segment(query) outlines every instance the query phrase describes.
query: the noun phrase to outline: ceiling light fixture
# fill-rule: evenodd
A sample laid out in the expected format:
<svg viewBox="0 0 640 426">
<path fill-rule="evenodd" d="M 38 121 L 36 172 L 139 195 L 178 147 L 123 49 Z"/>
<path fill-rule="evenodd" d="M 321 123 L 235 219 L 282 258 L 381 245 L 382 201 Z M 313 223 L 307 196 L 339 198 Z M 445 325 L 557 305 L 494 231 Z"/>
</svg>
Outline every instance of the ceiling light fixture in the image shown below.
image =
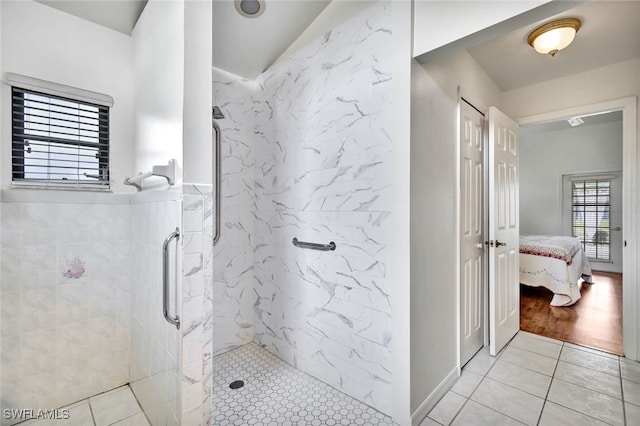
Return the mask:
<svg viewBox="0 0 640 426">
<path fill-rule="evenodd" d="M 567 47 L 573 40 L 577 32 L 581 26 L 581 21 L 576 18 L 565 18 L 550 22 L 539 27 L 530 33 L 527 39 L 528 44 L 532 46 L 537 52 L 554 56 L 561 50 Z"/>
</svg>

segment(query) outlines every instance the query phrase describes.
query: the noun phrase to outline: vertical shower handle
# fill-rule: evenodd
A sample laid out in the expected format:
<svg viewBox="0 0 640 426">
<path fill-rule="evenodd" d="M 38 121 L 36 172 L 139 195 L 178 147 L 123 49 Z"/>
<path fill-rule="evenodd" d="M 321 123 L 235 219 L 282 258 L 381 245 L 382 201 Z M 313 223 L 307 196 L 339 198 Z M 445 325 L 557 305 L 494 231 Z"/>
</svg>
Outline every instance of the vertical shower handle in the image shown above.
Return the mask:
<svg viewBox="0 0 640 426">
<path fill-rule="evenodd" d="M 221 129 L 215 121 L 212 121 L 212 125 L 215 133 L 215 189 L 215 219 L 216 221 L 215 232 L 213 240 L 213 245 L 215 245 L 219 242 L 221 235 L 221 184 L 222 174 L 221 169 L 222 165 L 221 152 Z"/>
<path fill-rule="evenodd" d="M 167 237 L 163 243 L 163 314 L 166 321 L 180 329 L 180 319 L 178 315 L 172 317 L 169 311 L 169 254 L 168 247 L 171 241 L 174 239 L 178 241 L 180 237 L 180 230 L 176 226 L 176 230 Z"/>
</svg>

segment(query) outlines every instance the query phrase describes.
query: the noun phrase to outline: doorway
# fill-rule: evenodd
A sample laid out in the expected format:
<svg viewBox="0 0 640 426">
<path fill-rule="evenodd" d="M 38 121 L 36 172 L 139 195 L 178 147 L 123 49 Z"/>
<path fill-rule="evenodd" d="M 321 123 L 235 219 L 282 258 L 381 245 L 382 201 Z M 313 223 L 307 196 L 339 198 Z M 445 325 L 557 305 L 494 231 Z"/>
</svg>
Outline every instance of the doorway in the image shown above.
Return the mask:
<svg viewBox="0 0 640 426">
<path fill-rule="evenodd" d="M 592 332 L 584 332 L 583 336 L 591 336 L 591 340 L 576 341 L 569 335 L 551 337 L 620 354 L 625 354 L 628 358 L 635 359 L 635 340 L 633 324 L 629 324 L 629 318 L 635 311 L 633 300 L 629 295 L 633 290 L 633 286 L 622 287 L 622 274 L 616 275 L 599 271 L 595 268 L 595 278 L 603 284 L 595 289 L 590 287 L 585 290 L 585 299 L 581 305 L 588 305 L 587 301 L 598 302 L 601 309 L 603 297 L 609 301 L 607 308 L 611 317 L 610 325 L 603 328 L 604 332 L 618 334 L 618 349 L 604 341 L 598 342 L 593 323 L 590 328 Z M 622 116 L 622 133 L 619 155 L 623 158 L 622 170 L 635 175 L 635 98 L 628 98 L 595 105 L 586 106 L 566 111 L 561 111 L 520 119 L 520 124 L 546 123 L 582 113 L 593 114 L 599 107 L 601 111 L 615 111 Z M 635 224 L 632 217 L 633 209 L 630 201 L 633 194 L 629 177 L 623 174 L 621 179 L 622 183 L 622 197 L 625 222 L 619 227 L 619 219 L 609 218 L 617 222 L 610 224 L 610 233 L 620 233 L 620 245 L 624 247 L 622 257 L 632 258 L 631 254 L 634 249 L 626 238 L 624 230 Z M 465 263 L 462 253 L 465 214 L 464 207 L 464 167 L 465 158 L 461 147 L 460 155 L 461 213 L 460 229 L 461 243 L 460 279 L 461 285 L 461 336 L 460 365 L 463 366 L 467 360 L 463 351 L 464 325 L 465 293 Z M 575 316 L 576 312 L 571 313 L 571 308 L 553 308 L 555 315 L 551 314 L 552 319 L 549 323 L 558 323 L 558 318 Z M 562 176 L 565 172 L 555 177 L 559 180 L 556 191 L 559 205 L 562 205 Z M 557 235 L 562 235 L 562 206 L 557 219 Z M 623 272 L 633 274 L 631 265 L 622 261 Z M 635 275 L 628 281 L 625 275 L 625 281 L 635 282 Z M 465 130 L 461 127 L 461 144 L 463 144 L 462 135 Z M 624 304 L 622 296 L 623 292 L 627 296 Z M 619 177 L 619 173 L 613 173 L 613 177 Z M 591 321 L 596 321 L 592 312 Z M 486 314 L 481 314 L 478 318 L 484 318 Z M 619 261 L 612 261 L 620 267 Z M 542 309 L 534 309 L 539 314 Z M 461 126 L 463 116 L 461 112 Z M 601 177 L 603 170 L 599 170 Z M 589 313 L 582 316 L 588 317 Z M 550 306 L 545 308 L 551 310 Z"/>
<path fill-rule="evenodd" d="M 581 280 L 576 283 L 582 287 L 574 293 L 580 298 L 569 306 L 548 306 L 553 294 L 549 289 L 521 285 L 521 329 L 535 334 L 622 355 L 622 318 L 622 111 L 615 111 L 546 123 L 524 126 L 521 130 L 521 234 L 558 235 L 577 238 L 593 272 L 592 285 Z"/>
<path fill-rule="evenodd" d="M 633 217 L 635 199 L 634 195 L 636 166 L 636 98 L 625 98 L 617 100 L 522 118 L 518 122 L 525 128 L 532 124 L 545 125 L 578 116 L 593 117 L 611 128 L 617 120 L 620 141 L 617 146 L 606 147 L 612 152 L 594 155 L 593 147 L 582 146 L 582 151 L 599 161 L 589 168 L 582 161 L 577 173 L 572 173 L 568 166 L 554 175 L 559 216 L 552 217 L 554 223 L 560 224 L 559 235 L 573 235 L 572 215 L 565 212 L 572 209 L 571 202 L 573 195 L 567 197 L 566 193 L 571 191 L 572 182 L 586 182 L 609 181 L 615 186 L 621 186 L 620 200 L 611 200 L 622 205 L 617 214 L 612 210 L 594 216 L 594 226 L 602 225 L 602 232 L 591 232 L 583 242 L 586 251 L 593 252 L 596 247 L 604 247 L 606 242 L 611 244 L 603 251 L 599 259 L 589 252 L 595 285 L 585 284 L 582 290 L 582 299 L 570 307 L 551 307 L 535 305 L 534 301 L 541 297 L 540 290 L 522 287 L 521 329 L 542 335 L 611 352 L 635 359 L 637 355 L 635 329 L 633 322 L 635 315 L 635 276 L 630 259 L 635 259 L 635 247 L 630 240 L 635 224 Z M 526 219 L 521 223 L 525 232 L 540 232 L 541 228 Z M 532 191 L 523 180 L 522 194 Z M 527 201 L 523 194 L 522 210 L 527 208 Z M 549 204 L 536 200 L 550 211 Z M 609 164 L 607 158 L 619 162 Z M 606 324 L 606 330 L 597 330 Z M 585 142 L 584 138 L 578 137 L 579 142 Z M 526 162 L 523 172 L 526 179 Z M 546 215 L 541 222 L 553 215 Z M 546 324 L 554 324 L 544 330 Z M 618 255 L 611 252 L 620 250 Z M 531 327 L 534 322 L 537 328 Z"/>
</svg>

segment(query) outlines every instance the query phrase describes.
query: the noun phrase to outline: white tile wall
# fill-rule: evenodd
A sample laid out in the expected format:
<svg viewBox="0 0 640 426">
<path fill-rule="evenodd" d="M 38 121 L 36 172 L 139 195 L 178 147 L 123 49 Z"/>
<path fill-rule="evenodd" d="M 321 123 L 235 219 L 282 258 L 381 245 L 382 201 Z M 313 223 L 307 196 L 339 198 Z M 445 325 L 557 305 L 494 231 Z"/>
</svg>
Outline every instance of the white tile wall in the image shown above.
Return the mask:
<svg viewBox="0 0 640 426">
<path fill-rule="evenodd" d="M 391 54 L 390 4 L 383 0 L 272 67 L 257 80 L 259 87 L 214 69 L 214 101 L 228 117 L 219 121 L 224 133 L 224 235 L 214 257 L 214 342 L 216 354 L 245 343 L 255 332 L 255 341 L 286 361 L 387 414 L 391 409 L 391 284 L 389 274 L 391 160 Z M 335 252 L 320 252 L 294 248 L 291 243 L 293 237 L 306 241 L 338 244 Z M 253 319 L 246 309 L 253 306 Z"/>
<path fill-rule="evenodd" d="M 182 342 L 181 425 L 211 425 L 212 358 L 213 348 L 212 338 L 213 316 L 212 279 L 213 273 L 212 264 L 213 213 L 212 186 L 203 184 L 183 184 L 183 229 L 182 302 Z"/>
<path fill-rule="evenodd" d="M 165 321 L 163 315 L 162 292 L 162 245 L 165 238 L 181 225 L 182 205 L 180 188 L 169 191 L 161 190 L 133 195 L 131 209 L 131 236 L 132 318 L 132 333 L 131 346 L 132 354 L 131 377 L 131 387 L 146 415 L 152 424 L 173 425 L 179 424 L 180 412 L 180 361 L 181 335 L 179 330 Z M 173 314 L 180 313 L 181 303 L 176 301 L 180 291 L 181 249 L 176 256 L 176 243 L 171 243 L 170 248 L 172 287 L 177 289 L 170 299 Z"/>
<path fill-rule="evenodd" d="M 2 277 L 1 346 L 2 377 L 0 390 L 3 408 L 56 408 L 127 383 L 129 379 L 130 302 L 129 254 L 130 250 L 129 231 L 130 209 L 128 197 L 90 196 L 93 203 L 88 205 L 85 194 L 68 194 L 45 203 L 34 202 L 32 191 L 4 191 L 2 214 L 1 271 Z"/>
<path fill-rule="evenodd" d="M 288 362 L 383 412 L 391 413 L 391 284 L 388 273 L 390 260 L 391 118 L 391 55 L 390 4 L 380 1 L 375 6 L 345 23 L 271 68 L 260 78 L 263 94 L 257 118 L 256 163 L 256 241 L 255 245 L 256 341 Z M 338 248 L 331 253 L 295 248 L 291 242 L 293 236 L 303 241 L 323 243 L 335 242 Z"/>
<path fill-rule="evenodd" d="M 252 290 L 253 280 L 255 233 L 254 181 L 255 123 L 257 112 L 254 107 L 260 95 L 260 88 L 256 82 L 241 79 L 236 76 L 215 68 L 213 68 L 213 102 L 222 108 L 225 118 L 217 121 L 222 130 L 222 151 L 223 155 L 222 168 L 222 224 L 221 239 L 214 249 L 212 261 L 213 278 L 214 324 L 213 330 L 214 354 L 222 353 L 252 341 L 254 333 L 253 324 L 253 304 L 256 296 Z"/>
</svg>

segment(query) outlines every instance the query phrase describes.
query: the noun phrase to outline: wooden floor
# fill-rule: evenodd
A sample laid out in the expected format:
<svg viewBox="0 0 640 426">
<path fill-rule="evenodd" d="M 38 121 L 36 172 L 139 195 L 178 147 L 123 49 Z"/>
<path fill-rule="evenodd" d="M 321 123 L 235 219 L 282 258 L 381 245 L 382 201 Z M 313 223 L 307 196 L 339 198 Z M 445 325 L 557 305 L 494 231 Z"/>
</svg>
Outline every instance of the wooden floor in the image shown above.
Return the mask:
<svg viewBox="0 0 640 426">
<path fill-rule="evenodd" d="M 521 303 L 520 326 L 521 330 L 579 345 L 595 348 L 618 355 L 623 355 L 622 334 L 622 274 L 593 271 L 593 285 L 584 283 L 581 290 L 582 298 L 572 306 L 564 307 L 553 307 L 549 305 L 553 295 L 551 291 L 540 287 L 536 288 L 521 285 Z"/>
</svg>

